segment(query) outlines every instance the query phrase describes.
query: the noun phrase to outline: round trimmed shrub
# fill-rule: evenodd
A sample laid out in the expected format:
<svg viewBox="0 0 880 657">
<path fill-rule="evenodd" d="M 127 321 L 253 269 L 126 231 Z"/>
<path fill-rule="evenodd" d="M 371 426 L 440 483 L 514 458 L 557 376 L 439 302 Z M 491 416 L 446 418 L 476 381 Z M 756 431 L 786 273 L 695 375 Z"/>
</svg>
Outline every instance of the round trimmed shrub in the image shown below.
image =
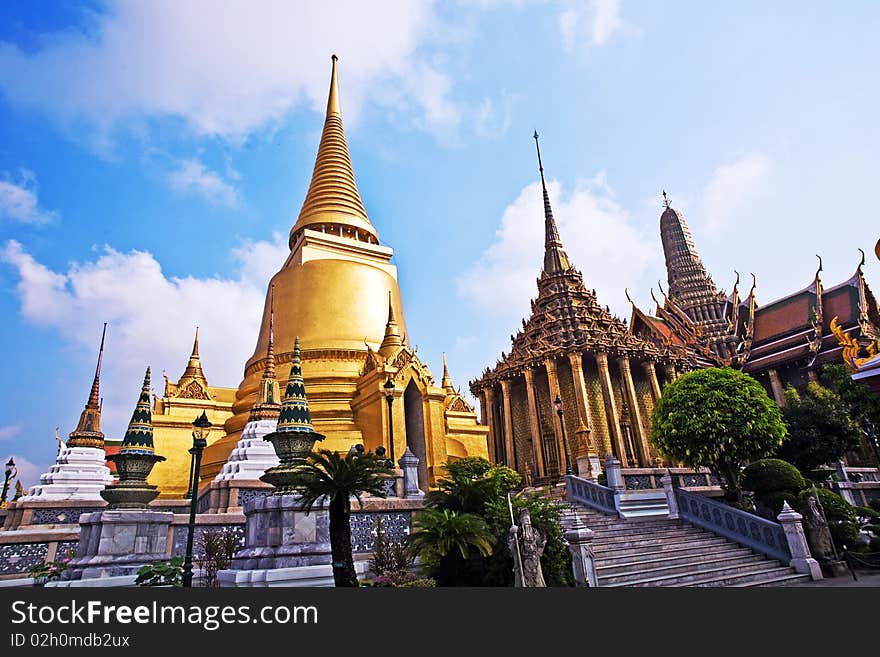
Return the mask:
<svg viewBox="0 0 880 657">
<path fill-rule="evenodd" d="M 743 474 L 743 488 L 752 491 L 758 495 L 765 496 L 769 493 L 788 492 L 795 493 L 803 489 L 806 485 L 805 479 L 793 465 L 781 459 L 768 458 L 755 461 L 746 467 Z"/>
<path fill-rule="evenodd" d="M 824 511 L 826 518 L 830 523 L 836 521 L 854 524 L 856 519 L 854 508 L 841 497 L 832 491 L 824 488 L 818 488 L 818 499 Z"/>
<path fill-rule="evenodd" d="M 769 513 L 758 513 L 771 520 L 775 521 L 777 516 L 781 513 L 784 501 L 787 501 L 792 508 L 797 508 L 798 500 L 798 493 L 791 491 L 772 491 L 764 494 L 760 496 L 759 500 L 762 506 L 766 507 Z M 765 511 L 759 507 L 758 511 Z"/>
</svg>

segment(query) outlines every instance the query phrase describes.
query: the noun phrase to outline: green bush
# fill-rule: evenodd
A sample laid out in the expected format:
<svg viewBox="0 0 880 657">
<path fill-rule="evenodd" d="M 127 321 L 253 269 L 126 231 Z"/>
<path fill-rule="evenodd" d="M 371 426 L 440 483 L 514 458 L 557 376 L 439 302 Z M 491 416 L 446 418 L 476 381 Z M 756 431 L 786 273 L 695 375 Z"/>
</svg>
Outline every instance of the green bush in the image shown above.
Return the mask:
<svg viewBox="0 0 880 657">
<path fill-rule="evenodd" d="M 797 508 L 797 505 L 799 497 L 798 493 L 790 491 L 775 491 L 766 493 L 759 498 L 761 504 L 767 508 L 768 513 L 760 514 L 774 521 L 782 511 L 783 503 L 787 501 L 792 508 Z"/>
<path fill-rule="evenodd" d="M 179 587 L 183 586 L 183 566 L 184 560 L 180 557 L 173 557 L 170 562 L 142 565 L 137 572 L 135 583 L 140 586 L 164 586 L 168 585 Z"/>
<path fill-rule="evenodd" d="M 839 550 L 845 546 L 849 551 L 859 546 L 859 531 L 854 523 L 842 522 L 829 522 L 829 528 L 835 545 Z"/>
<path fill-rule="evenodd" d="M 744 489 L 752 491 L 759 495 L 784 491 L 791 492 L 798 492 L 806 486 L 805 479 L 793 465 L 780 459 L 768 458 L 754 461 L 744 469 L 742 484 Z"/>
<path fill-rule="evenodd" d="M 880 498 L 876 498 L 869 501 L 869 507 L 875 510 L 880 511 Z"/>
<path fill-rule="evenodd" d="M 843 498 L 832 491 L 824 488 L 818 488 L 818 498 L 824 512 L 826 519 L 831 523 L 835 522 L 854 523 L 856 519 L 854 507 L 847 503 Z"/>
</svg>

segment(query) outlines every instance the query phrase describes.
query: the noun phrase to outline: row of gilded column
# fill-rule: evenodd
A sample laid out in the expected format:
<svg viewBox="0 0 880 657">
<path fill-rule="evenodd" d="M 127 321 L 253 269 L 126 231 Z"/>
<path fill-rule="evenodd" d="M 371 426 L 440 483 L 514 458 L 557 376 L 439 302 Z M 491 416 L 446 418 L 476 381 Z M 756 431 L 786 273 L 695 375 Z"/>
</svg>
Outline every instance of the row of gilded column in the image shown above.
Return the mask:
<svg viewBox="0 0 880 657">
<path fill-rule="evenodd" d="M 496 462 L 502 460 L 511 467 L 515 462 L 511 392 L 512 379 L 501 379 L 503 439 L 503 456 L 496 453 L 496 431 L 494 414 L 491 409 L 495 409 L 495 388 L 491 385 L 481 390 L 482 421 L 489 425 L 490 455 Z M 625 439 L 620 424 L 620 414 L 613 389 L 607 353 L 596 352 L 595 357 L 612 444 L 596 444 L 594 438 L 589 441 L 589 452 L 603 458 L 612 452 L 626 463 Z M 638 459 L 643 466 L 651 466 L 651 455 L 648 440 L 648 432 L 642 418 L 628 357 L 619 357 L 617 361 L 624 395 L 630 410 Z M 593 437 L 592 418 L 581 353 L 569 353 L 576 402 L 577 424 L 576 436 L 569 437 L 578 440 L 584 433 Z M 546 473 L 537 408 L 537 400 L 533 368 L 524 370 L 530 428 L 534 453 L 533 457 L 539 473 Z M 547 372 L 551 400 L 561 395 L 555 358 L 547 358 L 543 364 Z M 654 362 L 646 361 L 641 364 L 649 381 L 655 402 L 659 399 L 661 393 Z M 558 463 L 565 462 L 564 445 L 559 422 L 554 420 L 553 425 L 559 454 Z M 668 380 L 677 378 L 673 365 L 665 365 Z M 569 454 L 573 464 L 575 455 Z"/>
</svg>

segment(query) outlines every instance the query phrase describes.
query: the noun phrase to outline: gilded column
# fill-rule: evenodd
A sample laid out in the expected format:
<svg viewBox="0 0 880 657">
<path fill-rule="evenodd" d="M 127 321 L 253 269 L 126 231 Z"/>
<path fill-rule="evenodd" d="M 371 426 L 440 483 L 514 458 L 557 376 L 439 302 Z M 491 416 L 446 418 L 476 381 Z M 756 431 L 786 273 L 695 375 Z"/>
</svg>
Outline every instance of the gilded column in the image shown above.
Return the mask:
<svg viewBox="0 0 880 657">
<path fill-rule="evenodd" d="M 643 362 L 643 367 L 650 383 L 655 403 L 661 398 L 661 391 L 658 380 L 654 363 L 650 361 Z"/>
<path fill-rule="evenodd" d="M 525 377 L 529 418 L 537 475 L 540 477 L 546 475 L 542 448 L 542 437 L 539 420 L 537 414 L 537 404 L 534 383 L 534 375 L 532 369 L 526 369 L 524 373 Z"/>
<path fill-rule="evenodd" d="M 550 357 L 545 360 L 545 367 L 547 372 L 551 404 L 558 396 L 561 400 L 561 392 L 559 386 L 555 359 Z M 553 424 L 560 466 L 566 462 L 565 445 L 565 441 L 562 435 L 562 429 L 559 417 L 553 408 L 554 419 Z"/>
<path fill-rule="evenodd" d="M 481 419 L 483 424 L 489 426 L 489 442 L 488 447 L 489 457 L 491 462 L 498 462 L 498 455 L 496 451 L 497 437 L 495 433 L 494 410 L 494 391 L 491 384 L 482 390 L 480 395 L 481 411 Z"/>
<path fill-rule="evenodd" d="M 515 460 L 513 430 L 511 401 L 510 396 L 510 381 L 505 378 L 500 381 L 502 392 L 504 431 L 505 463 L 509 468 L 515 468 L 516 461 Z"/>
<path fill-rule="evenodd" d="M 584 374 L 582 360 L 582 353 L 569 353 L 568 356 L 571 368 L 577 404 L 578 418 L 578 425 L 586 428 L 588 438 L 589 442 L 586 447 L 589 453 L 597 453 L 596 447 L 592 443 L 592 436 L 591 415 Z"/>
<path fill-rule="evenodd" d="M 606 414 L 612 439 L 614 455 L 622 462 L 626 462 L 626 453 L 620 426 L 620 418 L 612 387 L 606 352 L 597 352 L 595 355 L 602 389 Z"/>
<path fill-rule="evenodd" d="M 642 467 L 651 467 L 651 458 L 650 451 L 647 440 L 647 434 L 642 420 L 642 416 L 630 368 L 629 358 L 626 356 L 618 358 L 618 364 L 621 376 L 621 382 L 626 394 L 636 436 L 639 455 Z"/>
<path fill-rule="evenodd" d="M 777 404 L 781 407 L 785 407 L 785 401 L 783 389 L 778 373 L 776 369 L 768 369 L 768 374 L 771 385 L 773 396 Z"/>
<path fill-rule="evenodd" d="M 665 366 L 666 376 L 669 382 L 675 381 L 678 377 L 675 366 L 671 363 L 667 363 Z"/>
</svg>

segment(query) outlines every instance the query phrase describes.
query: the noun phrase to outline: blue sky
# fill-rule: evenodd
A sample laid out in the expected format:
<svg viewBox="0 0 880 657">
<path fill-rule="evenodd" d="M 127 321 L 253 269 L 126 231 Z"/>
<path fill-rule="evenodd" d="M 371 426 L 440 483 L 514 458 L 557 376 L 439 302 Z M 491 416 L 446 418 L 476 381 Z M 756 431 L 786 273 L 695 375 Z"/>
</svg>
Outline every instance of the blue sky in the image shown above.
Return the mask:
<svg viewBox="0 0 880 657">
<path fill-rule="evenodd" d="M 603 303 L 628 318 L 624 287 L 644 309 L 651 310 L 650 289 L 665 274 L 658 230 L 663 188 L 690 223 L 698 248 L 719 286 L 729 291 L 736 271 L 758 276 L 758 299 L 765 302 L 807 285 L 822 254 L 826 286 L 849 278 L 858 263 L 857 247 L 866 249 L 868 282 L 880 288 L 880 266 L 875 257 L 880 98 L 876 67 L 880 57 L 880 4 L 784 2 L 474 1 L 349 3 L 230 2 L 74 3 L 43 0 L 0 4 L 0 297 L 2 360 L 0 415 L 0 451 L 22 464 L 23 483 L 30 487 L 55 456 L 54 426 L 69 434 L 87 397 L 102 321 L 109 320 L 104 382 L 105 434 L 121 436 L 137 395 L 143 367 L 151 364 L 161 392 L 161 371 L 179 377 L 199 323 L 204 365 L 211 384 L 237 386 L 254 343 L 267 280 L 284 261 L 286 237 L 306 192 L 319 136 L 332 52 L 338 53 L 343 113 L 359 188 L 382 241 L 395 249 L 410 338 L 439 377 L 441 352 L 446 351 L 453 379 L 461 388 L 506 349 L 534 293 L 542 246 L 542 211 L 531 131 L 539 129 L 553 206 L 567 250 Z"/>
</svg>

